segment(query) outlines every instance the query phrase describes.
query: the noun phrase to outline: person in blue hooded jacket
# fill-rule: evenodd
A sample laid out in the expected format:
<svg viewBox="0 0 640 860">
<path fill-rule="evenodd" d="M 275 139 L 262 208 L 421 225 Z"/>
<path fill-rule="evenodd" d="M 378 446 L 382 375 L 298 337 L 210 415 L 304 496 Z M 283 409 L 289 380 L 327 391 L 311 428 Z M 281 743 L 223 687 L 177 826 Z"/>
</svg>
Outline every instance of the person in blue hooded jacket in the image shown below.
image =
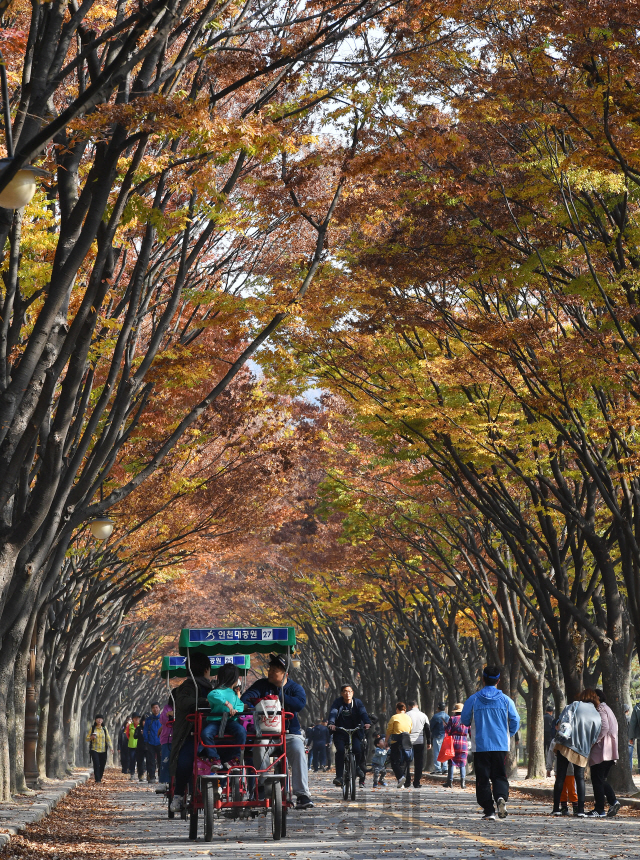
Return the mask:
<svg viewBox="0 0 640 860">
<path fill-rule="evenodd" d="M 520 720 L 513 700 L 496 688 L 501 674 L 495 666 L 486 666 L 483 672 L 484 687 L 469 698 L 464 705 L 461 716 L 462 725 L 470 726 L 476 778 L 476 793 L 477 801 L 484 811 L 484 820 L 495 820 L 497 806 L 498 818 L 506 818 L 506 808 L 509 792 L 509 785 L 506 772 L 506 757 L 510 748 L 510 738 L 519 730 Z"/>
</svg>

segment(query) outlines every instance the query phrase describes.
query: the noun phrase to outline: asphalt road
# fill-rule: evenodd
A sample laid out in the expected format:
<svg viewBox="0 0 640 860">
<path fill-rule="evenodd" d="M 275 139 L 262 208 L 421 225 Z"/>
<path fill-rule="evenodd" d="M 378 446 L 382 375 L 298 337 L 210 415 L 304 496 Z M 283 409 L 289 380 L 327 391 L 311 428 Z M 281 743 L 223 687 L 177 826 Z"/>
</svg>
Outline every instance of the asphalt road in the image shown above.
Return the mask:
<svg viewBox="0 0 640 860">
<path fill-rule="evenodd" d="M 288 836 L 279 842 L 272 841 L 269 819 L 233 822 L 224 819 L 217 823 L 213 843 L 204 843 L 200 829 L 198 842 L 189 842 L 186 821 L 167 819 L 165 803 L 147 787 L 125 784 L 110 795 L 117 807 L 111 834 L 115 843 L 139 856 L 169 860 L 213 856 L 229 860 L 397 860 L 455 857 L 459 860 L 494 859 L 496 854 L 503 860 L 514 858 L 577 858 L 640 858 L 640 816 L 624 810 L 614 819 L 549 818 L 550 804 L 518 797 L 510 800 L 507 820 L 482 821 L 473 786 L 464 790 L 431 785 L 416 789 L 366 788 L 353 803 L 343 801 L 329 774 L 311 774 L 311 786 L 316 807 L 310 811 L 288 813 Z"/>
</svg>

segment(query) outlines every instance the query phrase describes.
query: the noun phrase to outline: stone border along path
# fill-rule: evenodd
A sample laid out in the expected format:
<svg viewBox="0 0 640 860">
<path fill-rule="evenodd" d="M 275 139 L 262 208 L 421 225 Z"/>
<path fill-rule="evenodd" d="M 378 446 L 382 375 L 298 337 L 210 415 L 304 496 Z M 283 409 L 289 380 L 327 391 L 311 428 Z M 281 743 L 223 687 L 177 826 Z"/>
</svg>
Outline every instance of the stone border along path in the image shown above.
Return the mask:
<svg viewBox="0 0 640 860">
<path fill-rule="evenodd" d="M 33 796 L 21 795 L 16 796 L 11 800 L 0 804 L 0 849 L 4 846 L 11 838 L 24 830 L 28 825 L 38 822 L 51 813 L 55 806 L 75 788 L 88 781 L 91 772 L 79 770 L 71 779 L 52 781 Z"/>
<path fill-rule="evenodd" d="M 635 859 L 639 857 L 640 817 L 636 811 L 624 810 L 614 819 L 551 818 L 549 800 L 513 797 L 508 806 L 509 815 L 506 821 L 482 822 L 473 788 L 448 790 L 432 783 L 417 790 L 391 787 L 371 790 L 371 781 L 355 803 L 343 803 L 337 788 L 331 784 L 331 774 L 311 774 L 311 787 L 315 809 L 288 814 L 288 836 L 279 842 L 271 840 L 269 819 L 233 822 L 223 819 L 217 823 L 212 843 L 203 842 L 201 825 L 197 842 L 188 841 L 188 824 L 177 818 L 169 822 L 162 799 L 145 786 L 110 784 L 110 799 L 114 804 L 113 824 L 105 834 L 114 844 L 145 860 L 198 860 L 201 856 L 229 860 L 421 860 L 449 860 L 530 860 L 609 860 L 613 857 Z"/>
</svg>

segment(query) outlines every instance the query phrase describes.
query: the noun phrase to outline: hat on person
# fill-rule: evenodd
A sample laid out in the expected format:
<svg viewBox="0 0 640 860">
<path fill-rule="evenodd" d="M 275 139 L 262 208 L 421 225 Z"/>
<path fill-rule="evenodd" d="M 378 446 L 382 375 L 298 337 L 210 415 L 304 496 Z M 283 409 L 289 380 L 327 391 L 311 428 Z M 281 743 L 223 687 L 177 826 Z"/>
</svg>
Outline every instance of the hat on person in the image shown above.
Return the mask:
<svg viewBox="0 0 640 860">
<path fill-rule="evenodd" d="M 442 702 L 438 703 L 438 709 L 441 710 L 445 710 L 446 708 L 446 704 L 445 702 Z"/>
<path fill-rule="evenodd" d="M 458 714 L 462 712 L 463 708 L 464 707 L 462 703 L 456 703 L 453 708 L 452 713 L 453 715 Z"/>
<path fill-rule="evenodd" d="M 269 666 L 273 666 L 287 671 L 287 662 L 284 656 L 277 654 L 273 653 L 269 655 Z"/>
</svg>

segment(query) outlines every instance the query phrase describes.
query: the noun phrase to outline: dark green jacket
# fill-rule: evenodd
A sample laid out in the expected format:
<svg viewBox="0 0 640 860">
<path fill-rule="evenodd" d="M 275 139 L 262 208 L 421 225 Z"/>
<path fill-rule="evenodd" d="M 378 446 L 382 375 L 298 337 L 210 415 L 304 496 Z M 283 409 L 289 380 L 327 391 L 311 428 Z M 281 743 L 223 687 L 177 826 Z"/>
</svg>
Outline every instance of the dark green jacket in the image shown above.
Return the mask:
<svg viewBox="0 0 640 860">
<path fill-rule="evenodd" d="M 193 679 L 189 677 L 177 688 L 173 692 L 175 707 L 175 712 L 170 760 L 170 774 L 175 777 L 178 755 L 186 740 L 193 744 L 193 723 L 186 720 L 187 716 L 194 713 L 196 709 L 196 693 Z M 197 706 L 200 710 L 204 709 L 208 711 L 209 705 L 206 695 L 212 690 L 212 682 L 202 677 L 196 677 L 198 688 L 198 699 Z"/>
</svg>

